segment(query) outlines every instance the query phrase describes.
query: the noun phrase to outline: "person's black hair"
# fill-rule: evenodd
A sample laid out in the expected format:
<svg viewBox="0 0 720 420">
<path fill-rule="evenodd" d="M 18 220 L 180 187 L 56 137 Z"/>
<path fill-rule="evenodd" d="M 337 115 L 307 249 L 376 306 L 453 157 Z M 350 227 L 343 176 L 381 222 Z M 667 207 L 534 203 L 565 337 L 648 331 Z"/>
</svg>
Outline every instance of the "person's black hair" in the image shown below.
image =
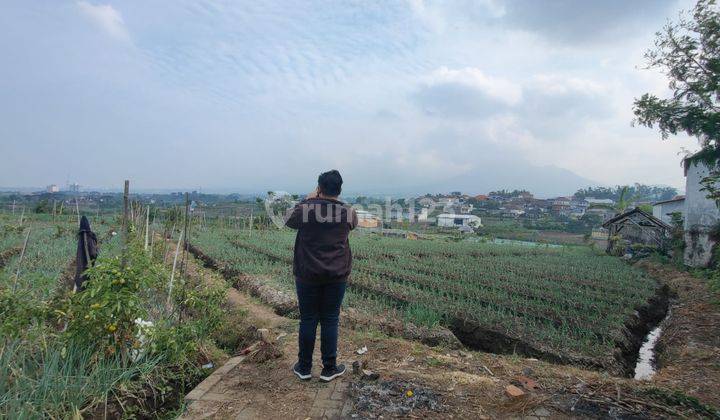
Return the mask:
<svg viewBox="0 0 720 420">
<path fill-rule="evenodd" d="M 340 195 L 343 181 L 339 171 L 335 170 L 331 170 L 320 174 L 318 178 L 318 184 L 321 193 L 327 196 L 335 197 Z"/>
</svg>

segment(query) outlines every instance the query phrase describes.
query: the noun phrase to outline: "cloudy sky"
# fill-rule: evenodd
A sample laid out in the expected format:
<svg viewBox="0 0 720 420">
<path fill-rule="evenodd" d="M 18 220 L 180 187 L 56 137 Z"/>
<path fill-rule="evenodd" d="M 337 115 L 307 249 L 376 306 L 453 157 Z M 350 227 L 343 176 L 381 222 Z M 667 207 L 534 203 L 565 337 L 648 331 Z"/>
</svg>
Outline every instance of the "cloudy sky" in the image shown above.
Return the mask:
<svg viewBox="0 0 720 420">
<path fill-rule="evenodd" d="M 321 169 L 339 168 L 352 191 L 382 191 L 387 186 L 437 185 L 444 180 L 481 175 L 485 184 L 507 184 L 505 173 L 528 173 L 541 180 L 544 169 L 570 174 L 573 179 L 607 185 L 634 182 L 683 186 L 679 151 L 698 148 L 696 142 L 685 137 L 662 141 L 656 131 L 632 126 L 632 99 L 648 91 L 663 94 L 667 84 L 662 74 L 644 69 L 643 55 L 666 20 L 693 6 L 687 0 L 529 0 L 287 1 L 133 0 L 114 1 L 4 0 L 0 6 L 0 186 L 26 187 L 73 181 L 90 186 L 119 188 L 126 177 L 138 188 L 195 188 L 242 191 L 310 189 Z"/>
</svg>

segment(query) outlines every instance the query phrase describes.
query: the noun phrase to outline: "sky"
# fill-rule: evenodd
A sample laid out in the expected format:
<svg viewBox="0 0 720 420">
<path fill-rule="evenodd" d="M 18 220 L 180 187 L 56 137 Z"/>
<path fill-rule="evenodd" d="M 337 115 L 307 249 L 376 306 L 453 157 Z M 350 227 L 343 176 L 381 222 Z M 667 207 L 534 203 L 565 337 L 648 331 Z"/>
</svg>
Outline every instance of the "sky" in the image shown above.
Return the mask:
<svg viewBox="0 0 720 420">
<path fill-rule="evenodd" d="M 644 53 L 652 44 L 656 30 L 694 4 L 686 0 L 494 0 L 318 1 L 128 0 L 118 1 L 4 0 L 0 10 L 0 187 L 26 187 L 77 182 L 84 186 L 120 189 L 125 178 L 139 189 L 197 189 L 222 191 L 311 190 L 320 172 L 336 167 L 344 176 L 346 190 L 371 192 L 405 188 L 430 189 L 462 178 L 468 193 L 486 193 L 485 188 L 522 186 L 522 178 L 542 185 L 549 170 L 547 194 L 582 184 L 614 185 L 637 182 L 684 187 L 680 152 L 699 148 L 696 141 L 683 135 L 663 141 L 655 130 L 632 125 L 632 101 L 647 91 L 667 96 L 667 79 L 659 71 L 645 69 Z M 557 173 L 570 182 L 560 188 Z"/>
</svg>

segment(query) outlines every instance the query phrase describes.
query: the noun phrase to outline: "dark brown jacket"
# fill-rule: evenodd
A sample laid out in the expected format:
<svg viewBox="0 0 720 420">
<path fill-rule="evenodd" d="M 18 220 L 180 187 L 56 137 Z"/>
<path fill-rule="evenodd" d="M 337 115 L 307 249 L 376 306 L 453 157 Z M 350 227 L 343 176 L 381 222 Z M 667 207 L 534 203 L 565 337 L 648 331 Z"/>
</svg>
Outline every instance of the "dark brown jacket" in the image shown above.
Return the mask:
<svg viewBox="0 0 720 420">
<path fill-rule="evenodd" d="M 349 232 L 356 227 L 358 222 L 356 213 L 352 208 L 339 201 L 321 198 L 313 198 L 301 202 L 288 212 L 286 219 L 286 226 L 298 230 L 295 243 L 294 252 L 293 273 L 297 279 L 304 282 L 320 284 L 345 282 L 350 274 L 352 263 L 352 255 L 348 239 Z"/>
</svg>

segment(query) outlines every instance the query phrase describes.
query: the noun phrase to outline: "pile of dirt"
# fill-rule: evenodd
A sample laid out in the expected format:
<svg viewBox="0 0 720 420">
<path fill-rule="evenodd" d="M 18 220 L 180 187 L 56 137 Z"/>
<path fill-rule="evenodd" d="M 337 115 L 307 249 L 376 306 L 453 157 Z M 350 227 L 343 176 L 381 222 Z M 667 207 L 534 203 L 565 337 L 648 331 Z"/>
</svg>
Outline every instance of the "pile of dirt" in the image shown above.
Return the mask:
<svg viewBox="0 0 720 420">
<path fill-rule="evenodd" d="M 353 409 L 350 417 L 359 418 L 376 418 L 382 416 L 406 416 L 416 410 L 426 413 L 432 412 L 439 413 L 443 412 L 446 408 L 438 394 L 432 390 L 414 383 L 401 380 L 373 382 L 351 382 L 350 387 L 350 394 L 353 401 Z"/>
</svg>

